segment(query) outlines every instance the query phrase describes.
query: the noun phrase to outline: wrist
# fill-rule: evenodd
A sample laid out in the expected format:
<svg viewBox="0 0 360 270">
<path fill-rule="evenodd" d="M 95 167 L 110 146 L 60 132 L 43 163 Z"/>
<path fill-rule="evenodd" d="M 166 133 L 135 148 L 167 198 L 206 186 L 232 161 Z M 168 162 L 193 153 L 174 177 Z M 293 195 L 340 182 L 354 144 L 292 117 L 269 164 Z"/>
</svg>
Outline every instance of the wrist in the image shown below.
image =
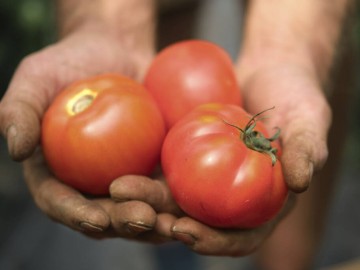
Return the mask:
<svg viewBox="0 0 360 270">
<path fill-rule="evenodd" d="M 153 0 L 119 0 L 115 1 L 111 0 L 93 0 L 95 1 L 79 0 L 75 1 L 69 0 L 59 0 L 58 9 L 58 28 L 60 38 L 64 38 L 75 33 L 92 33 L 111 38 L 114 42 L 121 44 L 121 47 L 131 48 L 131 50 L 151 55 L 155 52 L 155 9 Z"/>
<path fill-rule="evenodd" d="M 275 70 L 284 69 L 295 68 L 301 72 L 306 73 L 310 76 L 318 78 L 318 75 L 310 52 L 300 46 L 296 46 L 296 48 L 292 48 L 291 45 L 283 44 L 279 42 L 274 42 L 271 46 L 267 45 L 266 47 L 258 46 L 250 46 L 248 47 L 244 46 L 235 64 L 235 68 L 237 72 L 239 81 L 242 83 L 246 83 L 249 78 L 260 73 L 268 73 Z"/>
<path fill-rule="evenodd" d="M 259 69 L 269 69 L 283 65 L 290 65 L 302 69 L 310 74 L 321 83 L 325 83 L 329 71 L 333 61 L 343 22 L 350 0 L 336 0 L 331 5 L 324 0 L 320 1 L 305 0 L 299 4 L 296 0 L 260 1 L 255 0 L 250 3 L 244 31 L 244 43 L 239 57 L 237 63 L 237 68 L 246 75 L 239 75 L 245 77 Z"/>
</svg>

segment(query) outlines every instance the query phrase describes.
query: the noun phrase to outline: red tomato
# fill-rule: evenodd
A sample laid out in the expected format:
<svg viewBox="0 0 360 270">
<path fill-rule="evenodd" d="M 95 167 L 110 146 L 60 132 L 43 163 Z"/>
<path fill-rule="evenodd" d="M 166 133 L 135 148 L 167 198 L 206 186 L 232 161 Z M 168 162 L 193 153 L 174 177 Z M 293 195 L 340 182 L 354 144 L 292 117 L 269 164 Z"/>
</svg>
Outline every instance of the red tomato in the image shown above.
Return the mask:
<svg viewBox="0 0 360 270">
<path fill-rule="evenodd" d="M 260 137 L 260 132 L 267 138 L 268 134 L 262 122 L 252 121 L 248 124 L 251 117 L 240 107 L 227 104 L 206 104 L 195 109 L 178 122 L 169 132 L 165 139 L 162 152 L 162 163 L 164 174 L 174 198 L 180 207 L 190 216 L 208 225 L 223 228 L 251 228 L 259 226 L 272 218 L 278 213 L 287 197 L 288 190 L 283 178 L 281 165 L 279 160 L 273 161 L 270 154 L 253 150 L 246 146 L 242 138 L 242 133 L 237 127 L 249 132 L 256 123 L 254 131 Z M 276 145 L 271 141 L 271 148 Z"/>
<path fill-rule="evenodd" d="M 139 84 L 128 78 L 113 74 L 107 74 L 86 79 L 73 84 L 59 94 L 44 116 L 42 126 L 42 146 L 45 157 L 53 173 L 64 182 L 85 193 L 98 195 L 107 194 L 110 183 L 117 177 L 127 174 L 149 174 L 158 162 L 165 133 L 165 126 L 160 112 L 155 102 L 148 92 Z"/>
<path fill-rule="evenodd" d="M 214 102 L 241 105 L 241 96 L 231 59 L 223 49 L 216 45 L 207 41 L 193 40 L 176 43 L 162 50 L 154 59 L 145 77 L 144 84 L 156 100 L 163 114 L 167 127 L 170 127 L 189 111 L 202 104 Z"/>
</svg>

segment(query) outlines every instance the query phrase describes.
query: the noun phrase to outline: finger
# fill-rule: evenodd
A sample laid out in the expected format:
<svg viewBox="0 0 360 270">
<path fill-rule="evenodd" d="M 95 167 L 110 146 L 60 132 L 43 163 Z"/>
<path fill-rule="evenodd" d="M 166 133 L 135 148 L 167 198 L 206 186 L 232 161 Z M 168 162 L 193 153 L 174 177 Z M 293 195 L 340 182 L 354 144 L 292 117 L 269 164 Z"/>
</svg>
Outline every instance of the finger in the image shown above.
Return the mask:
<svg viewBox="0 0 360 270">
<path fill-rule="evenodd" d="M 171 229 L 174 238 L 182 242 L 188 246 L 194 251 L 200 254 L 218 256 L 244 256 L 252 253 L 259 248 L 263 242 L 270 234 L 277 224 L 294 206 L 294 196 L 290 196 L 287 203 L 276 218 L 260 227 L 253 229 L 218 229 L 207 226 L 189 217 L 184 217 L 176 220 Z"/>
<path fill-rule="evenodd" d="M 325 101 L 318 100 L 316 109 L 312 108 L 312 115 L 302 116 L 294 116 L 284 130 L 282 139 L 283 149 L 283 153 L 281 159 L 283 166 L 283 172 L 289 188 L 295 192 L 303 192 L 309 187 L 314 173 L 322 168 L 327 159 L 328 154 L 327 141 L 327 135 L 330 124 L 331 113 L 329 108 Z"/>
<path fill-rule="evenodd" d="M 28 104 L 24 101 L 19 101 L 14 102 L 6 98 L 1 104 L 0 115 L 0 124 L 2 133 L 7 142 L 9 154 L 14 161 L 22 161 L 31 155 L 39 142 L 40 134 L 40 118 L 38 113 Z"/>
<path fill-rule="evenodd" d="M 106 212 L 110 214 L 111 218 L 111 226 L 106 232 L 101 234 L 95 233 L 87 234 L 87 235 L 95 238 L 114 237 L 121 237 L 144 242 L 155 243 L 157 244 L 172 241 L 174 241 L 171 232 L 171 227 L 176 218 L 175 216 L 165 213 L 157 215 L 155 211 L 146 203 L 139 201 L 130 201 L 118 203 L 114 203 L 112 200 L 106 199 L 97 199 L 96 202 L 103 207 Z"/>
<path fill-rule="evenodd" d="M 270 226 L 262 227 L 262 229 L 252 230 L 221 230 L 210 227 L 188 217 L 183 217 L 176 221 L 172 228 L 173 236 L 177 240 L 181 241 L 197 253 L 204 255 L 221 256 L 244 256 L 250 254 L 256 250 L 264 239 L 264 237 L 269 232 L 271 228 Z"/>
<path fill-rule="evenodd" d="M 157 215 L 157 220 L 155 226 L 152 231 L 146 232 L 140 235 L 139 234 L 137 239 L 142 241 L 149 242 L 155 244 L 160 244 L 174 241 L 174 239 L 171 232 L 172 225 L 175 221 L 177 218 L 174 216 L 170 214 L 166 213 L 162 213 Z"/>
<path fill-rule="evenodd" d="M 173 225 L 177 219 L 177 217 L 173 215 L 166 213 L 160 213 L 162 214 L 158 214 L 156 225 L 155 224 L 154 230 L 157 234 L 163 237 L 168 240 L 173 240 L 172 229 Z"/>
<path fill-rule="evenodd" d="M 132 237 L 137 235 L 151 230 L 154 228 L 156 221 L 156 212 L 147 204 L 143 202 L 139 201 L 127 201 L 129 202 L 115 203 L 110 213 L 111 217 L 111 222 L 112 226 L 118 235 L 125 237 Z"/>
<path fill-rule="evenodd" d="M 36 151 L 33 156 L 24 162 L 24 173 L 26 182 L 35 201 L 39 208 L 50 217 L 56 221 L 76 230 L 87 232 L 96 232 L 100 233 L 105 231 L 110 225 L 110 218 L 102 208 L 94 202 L 86 199 L 79 193 L 73 189 L 63 184 L 57 180 L 50 174 L 46 168 L 40 151 Z"/>
<path fill-rule="evenodd" d="M 154 180 L 144 176 L 131 175 L 127 175 L 119 178 L 112 183 L 110 187 L 110 193 L 112 198 L 117 201 L 137 200 L 145 202 L 152 206 L 157 212 L 164 212 L 176 214 L 182 213 L 176 204 L 173 199 L 169 189 L 167 186 L 165 181 L 158 180 Z"/>
<path fill-rule="evenodd" d="M 26 58 L 22 62 L 17 70 L 1 103 L 0 114 L 0 127 L 2 134 L 7 140 L 10 155 L 15 160 L 23 160 L 31 155 L 39 141 L 40 135 L 40 120 L 44 111 L 52 99 L 55 92 L 53 90 L 55 87 L 54 82 L 51 78 L 51 72 L 49 67 L 49 63 L 44 61 L 41 57 L 32 56 Z"/>
<path fill-rule="evenodd" d="M 283 164 L 284 174 L 289 189 L 295 192 L 302 192 L 307 189 L 311 181 L 313 173 L 322 167 L 327 157 L 327 148 L 326 141 L 331 119 L 331 112 L 329 106 L 318 82 L 312 75 L 305 70 L 291 64 L 286 65 L 286 63 L 276 67 L 266 68 L 249 77 L 244 83 L 243 88 L 244 99 L 247 107 L 251 113 L 255 113 L 271 106 L 275 106 L 276 110 L 266 122 L 268 127 L 272 128 L 277 126 L 281 128 L 281 133 L 280 137 L 283 148 L 281 160 Z"/>
</svg>

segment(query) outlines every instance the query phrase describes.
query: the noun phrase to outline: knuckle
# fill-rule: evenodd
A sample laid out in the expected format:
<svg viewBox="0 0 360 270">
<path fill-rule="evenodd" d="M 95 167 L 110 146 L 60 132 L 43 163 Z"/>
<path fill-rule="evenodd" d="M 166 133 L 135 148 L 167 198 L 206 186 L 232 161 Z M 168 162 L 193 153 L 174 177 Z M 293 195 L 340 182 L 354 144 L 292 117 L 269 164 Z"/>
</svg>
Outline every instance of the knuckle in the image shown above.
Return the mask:
<svg viewBox="0 0 360 270">
<path fill-rule="evenodd" d="M 17 72 L 23 75 L 34 76 L 38 76 L 48 71 L 50 60 L 50 59 L 46 50 L 42 50 L 28 55 L 22 59 L 18 67 Z"/>
</svg>

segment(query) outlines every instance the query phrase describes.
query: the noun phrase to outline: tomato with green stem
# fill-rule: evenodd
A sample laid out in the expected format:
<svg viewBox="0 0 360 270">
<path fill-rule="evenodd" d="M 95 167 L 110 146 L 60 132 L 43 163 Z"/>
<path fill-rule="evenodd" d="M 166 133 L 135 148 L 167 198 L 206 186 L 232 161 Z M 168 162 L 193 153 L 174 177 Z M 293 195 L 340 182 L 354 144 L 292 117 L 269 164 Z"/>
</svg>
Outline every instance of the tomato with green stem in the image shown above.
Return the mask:
<svg viewBox="0 0 360 270">
<path fill-rule="evenodd" d="M 170 130 L 164 142 L 162 153 L 162 164 L 165 177 L 176 202 L 188 215 L 208 225 L 223 228 L 253 228 L 259 226 L 274 217 L 281 209 L 287 197 L 288 191 L 283 177 L 281 164 L 278 158 L 280 146 L 276 140 L 279 134 L 275 132 L 274 136 L 268 136 L 268 132 L 263 124 L 258 118 L 263 112 L 252 117 L 238 106 L 226 104 L 207 104 L 198 107 L 183 118 Z"/>
<path fill-rule="evenodd" d="M 44 116 L 42 124 L 42 147 L 45 158 L 50 168 L 56 177 L 71 186 L 85 193 L 97 195 L 109 194 L 109 185 L 115 178 L 127 174 L 138 174 L 145 175 L 150 174 L 159 161 L 162 143 L 165 136 L 165 125 L 161 114 L 154 100 L 142 85 L 124 76 L 113 74 L 104 74 L 79 81 L 72 84 L 60 92 L 48 109 Z"/>
</svg>

